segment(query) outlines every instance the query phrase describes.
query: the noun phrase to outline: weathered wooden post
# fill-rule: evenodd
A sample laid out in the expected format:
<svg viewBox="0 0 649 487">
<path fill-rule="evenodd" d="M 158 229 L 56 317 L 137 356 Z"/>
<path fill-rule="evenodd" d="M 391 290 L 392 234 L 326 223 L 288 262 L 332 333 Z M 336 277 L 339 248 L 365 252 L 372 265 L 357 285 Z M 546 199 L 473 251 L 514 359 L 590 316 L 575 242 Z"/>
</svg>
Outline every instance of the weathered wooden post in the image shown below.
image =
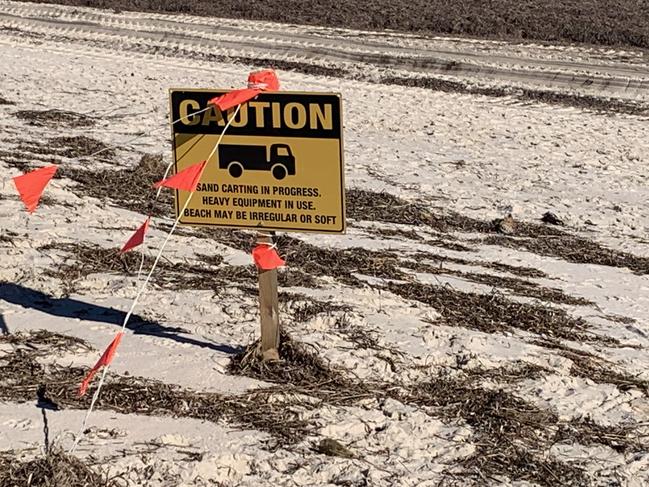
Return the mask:
<svg viewBox="0 0 649 487">
<path fill-rule="evenodd" d="M 261 332 L 260 353 L 263 361 L 279 360 L 279 345 L 280 341 L 279 328 L 278 296 L 277 273 L 277 269 L 268 270 L 258 269 L 259 287 L 259 299 Z M 263 245 L 272 245 L 272 234 L 268 232 L 259 232 L 257 243 Z"/>
</svg>

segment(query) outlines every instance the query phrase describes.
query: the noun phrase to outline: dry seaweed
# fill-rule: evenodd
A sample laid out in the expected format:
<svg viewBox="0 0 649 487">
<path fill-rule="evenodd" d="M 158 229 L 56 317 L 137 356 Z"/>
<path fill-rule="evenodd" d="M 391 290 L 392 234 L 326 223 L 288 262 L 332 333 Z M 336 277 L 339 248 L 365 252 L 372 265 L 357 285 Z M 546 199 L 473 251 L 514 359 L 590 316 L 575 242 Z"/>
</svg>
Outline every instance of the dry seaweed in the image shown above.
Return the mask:
<svg viewBox="0 0 649 487">
<path fill-rule="evenodd" d="M 258 390 L 238 396 L 201 393 L 143 378 L 110 376 L 97 407 L 125 413 L 195 418 L 210 421 L 226 420 L 244 427 L 268 432 L 277 440 L 275 447 L 290 445 L 315 433 L 318 426 L 300 418 L 299 411 L 317 408 L 318 404 L 299 398 L 308 395 L 336 406 L 354 404 L 363 399 L 373 398 L 380 404 L 387 398 L 422 407 L 429 415 L 454 424 L 459 420 L 472 428 L 477 451 L 460 463 L 467 470 L 463 475 L 531 481 L 543 485 L 556 485 L 557 479 L 564 479 L 562 485 L 587 485 L 584 471 L 548 457 L 547 452 L 554 443 L 572 441 L 587 445 L 604 444 L 623 452 L 639 451 L 639 438 L 630 427 L 605 427 L 588 420 L 561 422 L 553 412 L 536 407 L 502 389 L 486 389 L 478 385 L 485 379 L 510 382 L 539 376 L 543 369 L 531 364 L 518 364 L 493 370 L 472 369 L 453 377 L 443 374 L 422 383 L 399 387 L 391 384 L 365 382 L 349 379 L 323 362 L 314 351 L 282 334 L 282 361 L 265 365 L 256 359 L 256 342 L 231 362 L 232 371 L 279 383 L 276 387 Z M 42 365 L 35 362 L 29 351 L 18 350 L 10 357 L 0 358 L 0 400 L 31 401 L 43 385 L 47 386 L 49 398 L 64 406 L 80 408 L 88 405 L 89 397 L 78 399 L 75 388 L 86 370 Z"/>
<path fill-rule="evenodd" d="M 17 332 L 12 334 L 0 335 L 0 343 L 4 343 L 12 345 L 16 350 L 20 349 L 24 349 L 29 351 L 30 356 L 34 357 L 50 355 L 66 351 L 78 351 L 80 350 L 89 351 L 94 349 L 83 340 L 76 337 L 54 333 L 43 329 L 27 332 Z"/>
<path fill-rule="evenodd" d="M 407 239 L 419 242 L 423 241 L 425 239 L 414 230 L 404 230 L 396 228 L 388 228 L 376 227 L 374 226 L 367 229 L 370 233 L 381 236 L 386 237 L 396 237 L 399 239 Z"/>
<path fill-rule="evenodd" d="M 539 299 L 544 301 L 558 304 L 579 305 L 592 305 L 593 302 L 581 297 L 576 297 L 565 294 L 561 289 L 545 287 L 530 281 L 518 278 L 470 272 L 466 272 L 442 267 L 431 266 L 420 261 L 420 259 L 415 261 L 402 261 L 401 266 L 423 273 L 442 275 L 450 275 L 476 283 L 493 286 L 495 288 L 501 288 L 521 296 Z"/>
<path fill-rule="evenodd" d="M 621 391 L 627 391 L 632 388 L 636 387 L 646 395 L 649 396 L 649 381 L 640 378 L 625 372 L 618 371 L 614 364 L 599 357 L 589 352 L 575 349 L 562 344 L 555 340 L 536 340 L 531 343 L 547 348 L 555 349 L 558 354 L 572 361 L 570 372 L 572 376 L 584 378 L 600 384 L 613 384 Z"/>
<path fill-rule="evenodd" d="M 10 150 L 0 150 L 0 156 L 7 164 L 24 172 L 35 167 L 38 162 L 50 164 L 54 163 L 61 166 L 54 178 L 59 178 L 86 171 L 91 172 L 81 168 L 71 169 L 66 168 L 60 157 L 75 158 L 86 157 L 92 155 L 97 159 L 103 162 L 111 162 L 115 157 L 115 150 L 99 140 L 85 136 L 70 136 L 53 138 L 43 142 L 35 140 L 26 141 L 22 140 Z"/>
<path fill-rule="evenodd" d="M 345 336 L 347 340 L 355 344 L 356 348 L 366 350 L 370 349 L 375 350 L 387 350 L 387 348 L 380 345 L 377 332 L 375 331 L 351 324 L 346 314 L 341 314 L 336 320 L 334 324 L 334 330 L 339 333 Z M 391 363 L 392 367 L 394 368 L 394 363 Z"/>
<path fill-rule="evenodd" d="M 15 105 L 15 102 L 9 100 L 0 95 L 0 105 Z"/>
<path fill-rule="evenodd" d="M 581 306 L 592 305 L 593 302 L 581 297 L 571 296 L 565 293 L 560 289 L 542 286 L 534 282 L 514 277 L 498 276 L 491 274 L 481 274 L 473 272 L 467 272 L 441 267 L 434 267 L 426 264 L 418 260 L 414 261 L 405 261 L 400 264 L 409 269 L 430 274 L 440 274 L 458 277 L 479 284 L 483 284 L 504 289 L 520 296 L 539 299 L 550 303 L 561 304 L 567 304 L 575 306 Z"/>
<path fill-rule="evenodd" d="M 309 321 L 317 316 L 322 315 L 330 316 L 334 313 L 351 310 L 349 306 L 337 304 L 332 302 L 318 300 L 304 296 L 302 301 L 297 303 L 292 306 L 291 313 L 295 321 L 298 322 L 304 323 Z M 295 300 L 295 295 L 291 297 Z"/>
<path fill-rule="evenodd" d="M 590 240 L 566 233 L 562 233 L 558 235 L 548 236 L 544 238 L 522 238 L 500 235 L 492 235 L 476 240 L 476 242 L 489 245 L 493 245 L 531 252 L 541 255 L 559 258 L 566 261 L 581 264 L 592 264 L 629 269 L 641 275 L 649 274 L 649 258 L 637 256 L 629 253 L 608 248 Z"/>
<path fill-rule="evenodd" d="M 406 239 L 425 244 L 429 246 L 442 248 L 460 252 L 468 252 L 475 249 L 459 243 L 450 235 L 444 235 L 444 238 L 432 238 L 427 239 L 420 235 L 414 230 L 407 230 L 392 228 L 384 228 L 372 226 L 366 230 L 375 235 L 378 235 L 382 237 L 396 237 L 400 239 Z"/>
<path fill-rule="evenodd" d="M 199 263 L 177 262 L 160 261 L 152 278 L 153 282 L 166 289 L 208 289 L 216 291 L 233 287 L 247 290 L 257 282 L 257 271 L 253 265 L 241 266 L 222 264 L 223 258 L 218 256 L 201 256 Z M 58 279 L 65 283 L 67 291 L 74 290 L 78 281 L 91 273 L 116 273 L 132 276 L 136 274 L 141 264 L 142 254 L 137 252 L 123 253 L 117 248 L 106 249 L 94 244 L 76 243 L 52 243 L 41 246 L 38 250 L 47 251 L 58 250 L 66 253 L 67 257 L 58 267 L 45 270 L 47 275 Z M 298 286 L 312 288 L 320 287 L 317 280 L 312 276 L 299 270 L 288 269 L 278 272 L 278 283 L 282 286 Z M 153 263 L 153 257 L 144 255 L 144 269 L 149 270 Z"/>
<path fill-rule="evenodd" d="M 453 93 L 461 93 L 486 96 L 495 98 L 512 97 L 524 102 L 539 102 L 549 104 L 589 110 L 602 113 L 620 113 L 634 115 L 646 115 L 649 111 L 648 107 L 634 101 L 580 94 L 559 92 L 518 87 L 486 87 L 473 85 L 457 81 L 448 80 L 432 76 L 410 77 L 387 76 L 380 79 L 380 83 L 412 87 L 424 88 L 432 90 Z"/>
<path fill-rule="evenodd" d="M 284 445 L 300 441 L 312 427 L 307 421 L 300 419 L 296 407 L 309 405 L 294 396 L 286 396 L 278 389 L 258 390 L 237 396 L 197 392 L 145 378 L 118 376 L 111 374 L 102 389 L 102 393 L 97 403 L 97 408 L 111 410 L 126 414 L 139 414 L 159 416 L 187 417 L 215 422 L 225 419 L 243 427 L 268 432 Z M 43 366 L 35 362 L 30 354 L 19 350 L 8 357 L 0 358 L 0 400 L 19 402 L 35 400 L 39 389 L 45 385 L 49 399 L 63 407 L 88 408 L 91 394 L 79 399 L 77 392 L 80 381 L 87 373 L 86 369 L 71 367 L 66 368 L 56 365 Z M 283 407 L 277 407 L 273 401 L 281 401 Z"/>
<path fill-rule="evenodd" d="M 385 223 L 407 224 L 416 226 L 425 225 L 439 232 L 445 233 L 458 231 L 486 233 L 492 231 L 491 223 L 463 216 L 456 213 L 438 214 L 431 209 L 420 203 L 409 202 L 386 192 L 377 192 L 359 189 L 349 189 L 346 193 L 346 200 L 347 216 L 360 221 L 375 221 Z"/>
<path fill-rule="evenodd" d="M 410 389 L 402 400 L 422 406 L 433 408 L 431 414 L 451 420 L 461 418 L 473 429 L 477 451 L 461 463 L 468 473 L 476 471 L 482 476 L 495 478 L 505 475 L 511 479 L 532 481 L 547 486 L 557 485 L 557 479 L 561 479 L 562 485 L 583 485 L 587 482 L 584 472 L 580 469 L 547 457 L 542 454 L 555 439 L 551 426 L 558 423 L 558 419 L 554 413 L 536 407 L 502 390 L 487 390 L 468 385 L 466 379 L 446 377 L 420 384 Z"/>
<path fill-rule="evenodd" d="M 21 110 L 14 113 L 17 118 L 27 121 L 30 125 L 56 127 L 57 128 L 63 126 L 71 128 L 94 126 L 96 122 L 94 118 L 87 115 L 65 110 L 49 109 L 51 110 Z"/>
<path fill-rule="evenodd" d="M 474 243 L 495 245 L 529 251 L 538 254 L 562 259 L 569 262 L 604 265 L 614 267 L 625 267 L 641 274 L 649 274 L 649 258 L 637 256 L 629 253 L 607 248 L 593 241 L 567 232 L 550 225 L 513 221 L 511 235 L 499 235 L 500 221 L 496 220 L 489 222 L 463 216 L 453 212 L 435 213 L 434 209 L 417 202 L 412 203 L 385 192 L 376 192 L 358 189 L 352 189 L 347 192 L 347 215 L 351 218 L 389 223 L 398 223 L 418 226 L 425 225 L 441 233 L 456 232 L 468 232 L 490 234 L 469 242 Z"/>
<path fill-rule="evenodd" d="M 260 339 L 247 346 L 245 350 L 232 357 L 227 370 L 234 375 L 242 375 L 276 383 L 310 387 L 320 383 L 328 383 L 334 380 L 341 380 L 340 371 L 330 368 L 313 350 L 309 350 L 305 344 L 292 340 L 286 331 L 281 330 L 279 352 L 280 361 L 262 361 L 259 353 Z"/>
<path fill-rule="evenodd" d="M 253 232 L 206 227 L 198 227 L 193 230 L 195 230 L 195 234 L 202 237 L 211 239 L 223 245 L 246 252 L 250 252 L 255 245 L 256 237 Z"/>
<path fill-rule="evenodd" d="M 14 240 L 20 235 L 17 233 L 7 229 L 2 229 L 4 230 L 0 230 L 0 243 L 6 243 L 14 245 Z"/>
<path fill-rule="evenodd" d="M 621 315 L 613 314 L 608 313 L 610 314 L 603 314 L 602 317 L 610 321 L 617 323 L 625 324 L 627 325 L 632 324 L 637 322 L 637 320 L 633 318 Z"/>
<path fill-rule="evenodd" d="M 425 240 L 424 243 L 429 246 L 442 248 L 448 250 L 459 252 L 468 252 L 475 251 L 476 249 L 451 240 L 448 234 L 445 239 L 440 238 L 428 239 Z"/>
<path fill-rule="evenodd" d="M 416 252 L 410 255 L 410 257 L 419 261 L 428 260 L 438 261 L 441 267 L 446 262 L 470 266 L 474 266 L 497 270 L 498 271 L 512 274 L 523 277 L 534 278 L 546 278 L 549 276 L 544 272 L 535 268 L 520 266 L 516 266 L 504 263 L 491 261 L 479 261 L 441 255 L 424 252 Z"/>
<path fill-rule="evenodd" d="M 78 158 L 93 155 L 100 152 L 101 158 L 108 159 L 114 158 L 115 154 L 115 150 L 106 144 L 96 139 L 85 136 L 72 136 L 70 137 L 57 137 L 50 140 L 46 147 L 51 151 L 53 149 L 56 155 L 70 158 Z"/>
<path fill-rule="evenodd" d="M 369 251 L 363 248 L 331 249 L 315 246 L 295 238 L 287 236 L 280 236 L 277 241 L 280 252 L 291 265 L 298 268 L 307 273 L 316 276 L 331 276 L 347 284 L 356 286 L 361 285 L 361 281 L 352 274 L 357 273 L 373 277 L 393 279 L 408 279 L 407 275 L 399 269 L 399 264 L 397 256 L 389 252 Z"/>
<path fill-rule="evenodd" d="M 314 346 L 292 340 L 285 330 L 280 331 L 279 361 L 262 361 L 259 352 L 259 340 L 252 343 L 243 351 L 232 358 L 227 370 L 233 375 L 242 375 L 277 384 L 272 390 L 316 398 L 325 403 L 336 406 L 345 406 L 354 404 L 363 399 L 384 397 L 393 389 L 398 389 L 396 385 L 386 384 L 367 383 L 348 378 L 342 369 L 329 365 L 317 354 Z"/>
<path fill-rule="evenodd" d="M 0 158 L 6 165 L 19 171 L 24 173 L 35 168 L 35 164 L 33 159 L 28 156 L 20 154 L 15 151 L 0 150 Z"/>
<path fill-rule="evenodd" d="M 56 156 L 55 151 L 47 146 L 47 144 L 20 142 L 9 150 L 0 150 L 0 159 L 9 166 L 17 169 L 23 173 L 38 166 L 54 164 L 60 165 L 62 162 L 60 158 Z"/>
<path fill-rule="evenodd" d="M 38 250 L 48 252 L 53 250 L 65 252 L 68 256 L 56 268 L 45 270 L 45 274 L 58 279 L 65 283 L 66 287 L 74 289 L 77 281 L 93 273 L 105 272 L 110 273 L 118 273 L 133 275 L 138 271 L 141 259 L 141 254 L 133 252 L 122 254 L 118 248 L 106 249 L 94 244 L 72 243 L 61 243 L 57 242 L 41 246 Z M 144 260 L 145 268 L 151 265 L 154 260 L 146 255 Z"/>
<path fill-rule="evenodd" d="M 278 285 L 282 287 L 294 287 L 317 288 L 321 287 L 316 278 L 298 269 L 287 268 L 278 272 Z"/>
<path fill-rule="evenodd" d="M 487 369 L 482 367 L 478 367 L 470 369 L 462 369 L 462 373 L 466 374 L 468 380 L 477 385 L 477 382 L 487 380 L 495 381 L 501 384 L 510 384 L 522 380 L 529 380 L 538 379 L 547 375 L 549 369 L 538 365 L 517 360 L 500 367 Z"/>
<path fill-rule="evenodd" d="M 118 482 L 116 478 L 109 477 L 107 473 L 99 472 L 77 457 L 67 454 L 61 449 L 53 448 L 48 451 L 46 455 L 37 458 L 21 460 L 17 458 L 17 453 L 9 451 L 0 452 L 0 487 L 15 487 L 19 486 L 34 487 L 113 487 L 124 486 L 123 482 Z"/>
<path fill-rule="evenodd" d="M 593 302 L 582 297 L 577 297 L 566 294 L 561 289 L 545 287 L 529 281 L 515 278 L 485 274 L 458 272 L 456 275 L 476 283 L 484 284 L 508 290 L 517 295 L 526 297 L 535 298 L 549 303 L 562 304 L 577 306 L 593 305 Z"/>
<path fill-rule="evenodd" d="M 163 178 L 166 168 L 161 155 L 155 155 L 145 154 L 135 166 L 128 169 L 92 171 L 76 167 L 62 167 L 59 176 L 71 179 L 78 183 L 72 190 L 82 196 L 89 196 L 113 202 L 121 207 L 135 211 L 156 216 L 165 215 L 170 213 L 173 198 L 170 192 L 162 191 L 158 200 L 154 201 L 155 192 L 152 187 L 152 183 Z"/>
<path fill-rule="evenodd" d="M 92 273 L 116 273 L 133 276 L 137 273 L 140 266 L 142 255 L 135 252 L 121 253 L 118 248 L 106 249 L 94 244 L 72 243 L 53 243 L 40 246 L 39 250 L 49 251 L 53 250 L 64 251 L 69 257 L 56 268 L 45 270 L 46 274 L 74 287 L 78 280 Z M 257 274 L 253 265 L 245 266 L 234 266 L 228 265 L 212 266 L 208 258 L 206 264 L 173 263 L 166 261 L 158 262 L 157 270 L 152 276 L 153 282 L 166 289 L 207 289 L 217 291 L 233 287 L 246 288 L 256 281 Z M 144 269 L 149 270 L 153 263 L 153 257 L 144 256 Z"/>
<path fill-rule="evenodd" d="M 632 453 L 644 451 L 646 446 L 640 436 L 638 425 L 634 424 L 618 425 L 610 425 L 605 427 L 596 423 L 589 417 L 574 419 L 567 423 L 560 424 L 554 439 L 555 442 L 570 442 L 588 446 L 597 445 L 605 445 L 620 453 Z"/>
<path fill-rule="evenodd" d="M 463 327 L 489 333 L 495 333 L 517 329 L 543 336 L 585 341 L 616 342 L 614 340 L 589 333 L 586 321 L 580 318 L 573 318 L 563 310 L 532 303 L 521 303 L 512 301 L 497 293 L 483 294 L 461 291 L 445 286 L 414 283 L 401 284 L 389 283 L 386 287 L 392 292 L 404 298 L 421 302 L 432 307 L 441 314 L 440 320 L 435 322 L 443 325 Z"/>
<path fill-rule="evenodd" d="M 39 201 L 39 204 L 45 206 L 61 206 L 67 208 L 76 208 L 76 205 L 68 201 L 63 200 L 54 198 L 51 196 L 46 194 L 42 196 Z"/>
</svg>

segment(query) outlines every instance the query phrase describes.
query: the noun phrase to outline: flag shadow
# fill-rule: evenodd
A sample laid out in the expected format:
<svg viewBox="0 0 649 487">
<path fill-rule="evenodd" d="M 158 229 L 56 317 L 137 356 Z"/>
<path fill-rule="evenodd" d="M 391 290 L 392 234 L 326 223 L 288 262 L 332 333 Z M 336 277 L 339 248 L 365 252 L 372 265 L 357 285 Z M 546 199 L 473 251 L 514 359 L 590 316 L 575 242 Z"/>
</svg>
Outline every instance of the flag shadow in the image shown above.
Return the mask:
<svg viewBox="0 0 649 487">
<path fill-rule="evenodd" d="M 17 284 L 0 282 L 0 300 L 27 308 L 37 310 L 55 316 L 69 318 L 77 318 L 84 320 L 109 324 L 121 327 L 126 313 L 117 309 L 98 305 L 71 298 L 55 298 L 44 293 Z M 224 344 L 218 344 L 199 339 L 181 335 L 185 331 L 181 328 L 166 326 L 154 321 L 148 320 L 133 313 L 126 327 L 138 335 L 148 335 L 172 340 L 184 344 L 188 344 L 228 354 L 235 354 L 241 351 L 241 347 L 234 347 Z M 5 334 L 10 333 L 5 321 L 0 314 L 0 333 Z"/>
</svg>

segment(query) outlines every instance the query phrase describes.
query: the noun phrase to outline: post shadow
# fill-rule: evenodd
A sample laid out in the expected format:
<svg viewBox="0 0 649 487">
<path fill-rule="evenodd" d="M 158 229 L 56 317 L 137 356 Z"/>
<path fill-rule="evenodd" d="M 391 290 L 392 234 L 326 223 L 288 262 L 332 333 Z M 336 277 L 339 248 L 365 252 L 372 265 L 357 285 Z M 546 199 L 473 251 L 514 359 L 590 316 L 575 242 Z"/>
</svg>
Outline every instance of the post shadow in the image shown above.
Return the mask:
<svg viewBox="0 0 649 487">
<path fill-rule="evenodd" d="M 4 318 L 3 314 L 0 314 L 0 335 L 9 335 L 10 333 L 9 329 Z"/>
<path fill-rule="evenodd" d="M 70 298 L 55 298 L 44 293 L 13 283 L 0 283 L 0 300 L 27 308 L 37 310 L 55 316 L 67 318 L 77 318 L 84 320 L 109 324 L 121 327 L 126 313 L 120 310 Z M 166 326 L 157 322 L 146 319 L 133 313 L 126 327 L 136 334 L 147 335 L 173 340 L 179 343 L 192 345 L 228 354 L 235 354 L 241 349 L 225 344 L 218 344 L 195 338 L 180 335 L 184 332 L 183 328 Z M 10 333 L 5 321 L 0 314 L 0 333 L 5 334 Z"/>
</svg>

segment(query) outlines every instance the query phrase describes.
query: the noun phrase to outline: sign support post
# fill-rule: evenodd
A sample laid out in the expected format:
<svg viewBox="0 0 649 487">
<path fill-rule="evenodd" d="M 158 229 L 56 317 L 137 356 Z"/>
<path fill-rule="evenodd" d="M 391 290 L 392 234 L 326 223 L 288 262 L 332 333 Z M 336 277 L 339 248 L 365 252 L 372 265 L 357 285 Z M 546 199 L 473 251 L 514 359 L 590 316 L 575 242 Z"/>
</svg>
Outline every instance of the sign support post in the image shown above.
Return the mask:
<svg viewBox="0 0 649 487">
<path fill-rule="evenodd" d="M 274 361 L 279 360 L 279 353 L 278 349 L 280 340 L 279 329 L 277 269 L 268 270 L 258 269 L 260 321 L 261 329 L 260 353 L 263 361 Z M 268 245 L 272 245 L 272 234 L 268 232 L 258 232 L 257 244 Z"/>
</svg>

